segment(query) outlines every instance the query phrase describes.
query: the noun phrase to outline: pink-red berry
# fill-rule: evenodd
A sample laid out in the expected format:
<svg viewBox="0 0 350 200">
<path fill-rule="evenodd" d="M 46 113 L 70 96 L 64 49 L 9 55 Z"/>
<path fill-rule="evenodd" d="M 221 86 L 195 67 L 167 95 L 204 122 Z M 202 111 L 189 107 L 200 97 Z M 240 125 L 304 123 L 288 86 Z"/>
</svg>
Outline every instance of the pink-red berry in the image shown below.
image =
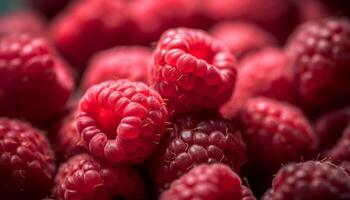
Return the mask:
<svg viewBox="0 0 350 200">
<path fill-rule="evenodd" d="M 157 92 L 140 82 L 131 82 L 125 79 L 116 81 L 108 81 L 95 85 L 89 89 L 81 99 L 77 113 L 76 124 L 81 137 L 89 151 L 93 156 L 105 159 L 111 163 L 135 163 L 144 161 L 151 155 L 162 136 L 166 123 L 168 115 L 164 101 Z"/>
<path fill-rule="evenodd" d="M 161 195 L 160 200 L 205 200 L 255 200 L 255 199 L 246 187 L 242 185 L 241 181 L 238 175 L 235 173 L 228 167 L 224 165 L 218 164 L 206 165 L 204 164 L 194 168 L 190 171 L 171 184 L 170 188 Z"/>
<path fill-rule="evenodd" d="M 188 116 L 186 117 L 181 117 L 173 121 L 168 128 L 164 138 L 161 142 L 151 163 L 151 171 L 152 177 L 156 184 L 160 189 L 168 187 L 170 183 L 181 175 L 186 173 L 192 168 L 203 163 L 222 163 L 227 165 L 238 173 L 241 167 L 246 161 L 245 147 L 240 134 L 231 122 L 217 117 L 210 117 Z"/>
<path fill-rule="evenodd" d="M 231 95 L 234 87 L 236 78 L 235 59 L 223 45 L 203 31 L 194 29 L 182 28 L 167 30 L 159 40 L 157 48 L 154 53 L 154 57 L 152 65 L 152 72 L 151 79 L 155 88 L 166 101 L 169 112 L 173 112 L 178 113 L 198 110 L 213 109 L 217 108 L 227 101 Z"/>
<path fill-rule="evenodd" d="M 29 124 L 18 120 L 5 118 L 0 118 L 0 175 L 1 179 L 0 184 L 0 195 L 1 199 L 31 199 L 36 200 L 48 194 L 54 177 L 55 169 L 54 155 L 49 143 L 45 137 L 43 132 L 33 127 Z"/>
</svg>

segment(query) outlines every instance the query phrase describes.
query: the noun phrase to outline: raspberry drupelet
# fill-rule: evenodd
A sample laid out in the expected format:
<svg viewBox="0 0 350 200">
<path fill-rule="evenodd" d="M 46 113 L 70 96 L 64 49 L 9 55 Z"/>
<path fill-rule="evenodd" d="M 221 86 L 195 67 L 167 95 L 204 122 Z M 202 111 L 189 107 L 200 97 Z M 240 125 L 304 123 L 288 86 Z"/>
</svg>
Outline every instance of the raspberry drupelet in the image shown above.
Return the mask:
<svg viewBox="0 0 350 200">
<path fill-rule="evenodd" d="M 59 112 L 63 110 L 70 96 L 74 86 L 71 73 L 66 65 L 56 54 L 47 41 L 43 38 L 23 33 L 5 35 L 0 41 L 0 115 L 19 118 L 23 118 L 35 124 L 39 124 L 52 117 Z"/>
<path fill-rule="evenodd" d="M 29 124 L 15 119 L 0 118 L 0 175 L 1 179 L 0 186 L 0 199 L 29 199 L 36 200 L 48 194 L 54 177 L 55 169 L 54 155 L 49 143 L 45 137 L 43 132 L 33 127 Z"/>
<path fill-rule="evenodd" d="M 125 79 L 116 81 L 108 81 L 95 85 L 88 90 L 80 101 L 76 119 L 77 127 L 83 141 L 91 154 L 96 157 L 105 159 L 111 163 L 136 163 L 144 161 L 151 155 L 162 136 L 166 123 L 168 115 L 164 101 L 157 92 L 140 82 L 131 82 Z"/>
<path fill-rule="evenodd" d="M 343 200 L 350 199 L 350 178 L 343 168 L 337 166 L 329 162 L 309 161 L 302 163 L 292 163 L 287 165 L 280 169 L 280 170 L 275 177 L 272 184 L 272 188 L 265 194 L 262 200 L 294 200 L 298 199 L 307 200 L 311 200 L 315 199 L 320 200 Z"/>
<path fill-rule="evenodd" d="M 190 115 L 192 116 L 181 117 L 174 120 L 168 128 L 164 138 L 157 149 L 155 156 L 152 158 L 150 172 L 151 170 L 152 177 L 157 187 L 161 190 L 168 187 L 170 183 L 181 175 L 186 173 L 192 168 L 203 163 L 222 163 L 227 165 L 238 173 L 241 166 L 246 162 L 245 146 L 240 134 L 231 122 L 218 117 L 203 117 Z"/>
<path fill-rule="evenodd" d="M 348 123 L 348 125 L 344 130 L 342 134 L 344 134 L 342 136 L 334 146 L 326 153 L 326 157 L 338 164 L 339 163 L 343 161 L 350 161 L 350 144 L 349 146 L 350 140 L 350 123 Z"/>
<path fill-rule="evenodd" d="M 208 165 L 204 164 L 190 170 L 189 172 L 173 182 L 168 190 L 161 195 L 160 200 L 205 200 L 255 200 L 255 198 L 249 190 L 249 189 L 242 185 L 241 181 L 238 175 L 232 171 L 229 167 L 221 164 L 216 164 Z"/>
<path fill-rule="evenodd" d="M 145 191 L 143 183 L 139 176 L 136 172 L 129 168 L 121 166 L 115 167 L 109 167 L 99 162 L 89 155 L 87 154 L 80 154 L 71 158 L 66 162 L 61 165 L 56 176 L 53 191 L 53 196 L 60 199 L 69 200 L 111 200 L 120 197 L 124 199 L 137 200 L 141 200 L 145 199 Z"/>
<path fill-rule="evenodd" d="M 139 81 L 148 84 L 148 78 L 149 66 L 151 58 L 151 50 L 147 48 L 139 46 L 125 46 L 121 47 L 118 47 L 101 52 L 95 55 L 92 59 L 87 70 L 84 74 L 82 86 L 84 91 L 93 85 L 107 80 L 128 79 L 132 81 Z"/>
<path fill-rule="evenodd" d="M 155 88 L 166 101 L 169 112 L 179 114 L 177 113 L 186 112 L 217 108 L 227 101 L 233 92 L 236 78 L 236 68 L 235 70 L 236 61 L 229 51 L 216 40 L 203 31 L 194 29 L 182 28 L 178 28 L 169 30 L 163 33 L 159 41 L 158 46 L 154 53 L 153 58 L 151 80 Z"/>
<path fill-rule="evenodd" d="M 287 52 L 293 63 L 295 72 L 294 73 L 296 83 L 303 103 L 310 109 L 325 109 L 328 107 L 337 106 L 340 104 L 347 103 L 350 98 L 350 89 L 348 86 L 350 82 L 350 23 L 348 19 L 327 18 L 319 21 L 307 22 L 300 26 L 292 35 L 289 40 L 287 48 Z"/>
<path fill-rule="evenodd" d="M 298 108 L 286 103 L 262 97 L 257 97 L 248 100 L 240 113 L 239 119 L 242 127 L 242 132 L 243 138 L 247 145 L 248 157 L 255 168 L 253 169 L 261 169 L 264 171 L 273 172 L 279 168 L 282 165 L 288 162 L 312 159 L 315 155 L 318 149 L 318 139 L 309 122 Z"/>
</svg>

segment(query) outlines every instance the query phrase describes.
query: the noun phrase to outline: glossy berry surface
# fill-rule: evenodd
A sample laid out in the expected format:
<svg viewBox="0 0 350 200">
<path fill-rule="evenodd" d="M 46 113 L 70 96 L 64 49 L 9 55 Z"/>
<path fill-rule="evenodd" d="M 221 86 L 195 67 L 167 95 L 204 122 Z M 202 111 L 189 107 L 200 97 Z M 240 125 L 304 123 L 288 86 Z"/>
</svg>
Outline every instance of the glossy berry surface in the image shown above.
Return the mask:
<svg viewBox="0 0 350 200">
<path fill-rule="evenodd" d="M 109 163 L 135 163 L 144 161 L 152 154 L 156 146 L 163 134 L 167 119 L 167 111 L 163 99 L 152 89 L 140 82 L 131 82 L 127 80 L 120 80 L 116 81 L 108 81 L 95 85 L 89 89 L 81 99 L 79 106 L 76 120 L 78 132 L 80 133 L 81 137 L 89 151 L 93 156 L 106 159 Z"/>
<path fill-rule="evenodd" d="M 190 171 L 185 175 L 181 177 L 172 183 L 169 190 L 165 191 L 160 198 L 162 200 L 166 200 L 170 199 L 175 200 L 193 200 L 191 199 L 206 200 L 208 199 L 213 200 L 256 200 L 251 194 L 248 189 L 241 185 L 241 181 L 238 175 L 234 173 L 231 169 L 224 165 L 218 164 L 213 164 L 211 165 L 201 165 L 195 168 Z"/>
<path fill-rule="evenodd" d="M 155 182 L 160 188 L 164 187 L 168 187 L 170 183 L 181 175 L 187 172 L 198 165 L 205 163 L 224 163 L 230 167 L 238 173 L 241 167 L 246 161 L 245 147 L 240 134 L 230 121 L 215 117 L 203 117 L 189 116 L 176 119 L 168 128 L 164 138 L 161 142 L 159 147 L 152 161 L 151 170 L 152 176 Z"/>
<path fill-rule="evenodd" d="M 178 113 L 199 110 L 214 109 L 218 107 L 227 101 L 231 95 L 235 84 L 236 76 L 236 71 L 235 67 L 236 63 L 235 58 L 231 55 L 229 51 L 216 40 L 203 31 L 194 29 L 179 28 L 169 30 L 162 34 L 156 50 L 155 51 L 153 57 L 151 80 L 155 88 L 166 101 L 169 112 L 173 112 Z"/>
<path fill-rule="evenodd" d="M 0 118 L 0 175 L 1 179 L 0 186 L 0 197 L 4 199 L 38 199 L 48 194 L 54 177 L 55 169 L 55 160 L 53 152 L 48 141 L 42 132 L 29 124 L 15 119 Z"/>
</svg>

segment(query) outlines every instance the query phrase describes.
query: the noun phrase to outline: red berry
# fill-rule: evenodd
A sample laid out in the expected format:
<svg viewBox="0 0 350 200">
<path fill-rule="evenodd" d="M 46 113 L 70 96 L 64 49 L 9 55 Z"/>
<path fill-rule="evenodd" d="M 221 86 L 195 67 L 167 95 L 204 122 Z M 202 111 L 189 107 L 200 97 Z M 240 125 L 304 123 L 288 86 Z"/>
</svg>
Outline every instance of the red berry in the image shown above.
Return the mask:
<svg viewBox="0 0 350 200">
<path fill-rule="evenodd" d="M 350 122 L 350 107 L 348 107 L 341 109 L 332 111 L 322 115 L 319 119 L 317 119 L 315 126 L 315 130 L 317 134 L 320 141 L 320 149 L 323 150 L 329 149 L 330 147 L 334 146 L 342 135 L 344 130 L 346 127 Z"/>
<path fill-rule="evenodd" d="M 297 94 L 296 89 L 294 86 L 292 70 L 289 64 L 287 57 L 283 51 L 273 48 L 268 48 L 262 50 L 243 59 L 238 68 L 238 74 L 235 92 L 231 97 L 229 101 L 221 107 L 221 114 L 227 118 L 234 118 L 247 100 L 252 97 L 259 96 L 264 96 L 294 103 L 297 102 Z"/>
<path fill-rule="evenodd" d="M 309 123 L 301 111 L 297 108 L 289 104 L 266 98 L 259 97 L 248 100 L 240 114 L 240 119 L 243 131 L 242 134 L 247 146 L 248 156 L 253 164 L 257 168 L 270 171 L 278 169 L 281 165 L 291 161 L 299 161 L 303 159 L 309 159 L 314 156 L 318 147 L 318 141 L 316 136 Z"/>
<path fill-rule="evenodd" d="M 329 16 L 329 11 L 325 4 L 323 3 L 319 0 L 292 0 L 297 3 L 296 4 L 297 6 L 299 19 L 300 23 L 303 23 L 309 21 L 313 21 L 320 20 Z"/>
<path fill-rule="evenodd" d="M 199 30 L 183 28 L 169 30 L 163 34 L 154 53 L 154 59 L 152 65 L 152 74 L 151 78 L 154 84 L 155 89 L 161 94 L 163 98 L 167 100 L 167 105 L 170 112 L 174 111 L 177 113 L 197 110 L 212 109 L 217 108 L 228 100 L 232 93 L 236 77 L 236 73 L 235 66 L 236 62 L 234 58 L 226 48 L 222 46 L 219 42 L 204 32 Z"/>
<path fill-rule="evenodd" d="M 246 187 L 242 185 L 241 181 L 238 175 L 234 173 L 231 169 L 224 165 L 219 164 L 207 165 L 204 164 L 194 168 L 190 171 L 171 184 L 170 188 L 161 195 L 160 200 L 194 200 L 192 199 L 201 200 L 255 200 L 255 199 L 247 189 Z"/>
<path fill-rule="evenodd" d="M 93 86 L 87 91 L 80 101 L 77 119 L 77 127 L 82 139 L 92 155 L 99 158 L 104 158 L 111 163 L 118 163 L 122 162 L 133 163 L 141 162 L 147 159 L 153 152 L 156 146 L 163 134 L 167 119 L 167 111 L 163 99 L 159 96 L 157 92 L 140 82 L 131 82 L 127 80 L 120 80 L 116 81 L 107 81 Z"/>
<path fill-rule="evenodd" d="M 41 131 L 37 130 L 29 124 L 18 120 L 13 120 L 5 118 L 0 118 L 0 175 L 1 179 L 0 186 L 0 195 L 1 199 L 31 199 L 36 200 L 48 193 L 52 182 L 55 171 L 54 155 L 52 151 L 49 143 Z"/>
<path fill-rule="evenodd" d="M 68 200 L 111 200 L 115 197 L 121 197 L 127 199 L 145 199 L 145 191 L 142 181 L 136 172 L 126 167 L 110 167 L 102 164 L 97 161 L 88 154 L 80 154 L 71 158 L 65 163 L 61 165 L 55 178 L 55 184 L 53 190 L 53 194 L 56 198 Z"/>
<path fill-rule="evenodd" d="M 138 81 L 148 83 L 148 75 L 149 63 L 151 59 L 151 51 L 147 48 L 135 46 L 131 46 L 129 47 L 119 47 L 101 52 L 94 56 L 87 70 L 84 75 L 83 82 L 83 89 L 86 90 L 93 85 L 107 80 L 128 79 L 132 81 Z"/>
<path fill-rule="evenodd" d="M 15 12 L 12 12 L 6 15 L 0 17 L 0 39 L 2 35 L 3 35 L 16 32 L 21 33 L 25 32 L 27 33 L 36 34 L 40 35 L 40 34 L 44 33 L 44 28 L 45 24 L 44 20 L 40 16 L 33 12 L 27 11 L 19 11 Z"/>
<path fill-rule="evenodd" d="M 256 25 L 244 22 L 223 22 L 218 24 L 213 28 L 211 30 L 212 35 L 216 38 L 220 40 L 228 46 L 232 54 L 236 55 L 240 59 L 249 54 L 265 47 L 272 46 L 277 46 L 277 42 L 273 35 L 257 26 Z"/>
<path fill-rule="evenodd" d="M 311 108 L 323 108 L 348 101 L 350 97 L 350 89 L 348 86 L 350 82 L 350 22 L 346 19 L 325 19 L 317 22 L 308 22 L 300 26 L 290 38 L 287 50 L 293 62 L 295 73 L 295 78 L 301 98 L 306 105 Z"/>
<path fill-rule="evenodd" d="M 329 158 L 336 163 L 339 163 L 343 161 L 350 161 L 350 123 L 348 123 L 347 129 L 346 127 L 343 132 L 343 136 L 339 139 L 338 143 L 333 147 L 331 148 L 327 154 L 328 159 Z"/>
<path fill-rule="evenodd" d="M 237 172 L 239 172 L 240 168 L 246 161 L 245 147 L 240 134 L 230 121 L 215 117 L 209 117 L 189 116 L 176 119 L 169 127 L 151 163 L 151 171 L 153 179 L 160 189 L 168 187 L 170 183 L 181 175 L 187 172 L 194 166 L 204 163 L 223 163 L 229 166 Z"/>
<path fill-rule="evenodd" d="M 56 133 L 53 138 L 53 142 L 57 151 L 58 156 L 60 160 L 65 160 L 76 154 L 87 152 L 87 151 L 84 145 L 84 142 L 81 140 L 79 132 L 77 130 L 76 123 L 75 119 L 77 112 L 76 110 L 73 110 L 70 114 L 62 119 L 61 125 Z"/>
<path fill-rule="evenodd" d="M 130 25 L 130 21 L 128 15 L 129 10 L 124 1 L 122 0 L 94 0 L 82 1 L 78 0 L 73 2 L 54 20 L 51 32 L 54 43 L 60 52 L 76 67 L 82 69 L 86 64 L 90 56 L 94 54 L 95 52 L 118 45 L 127 43 L 129 39 L 128 31 L 132 31 L 133 29 Z"/>
<path fill-rule="evenodd" d="M 63 109 L 73 89 L 73 81 L 67 67 L 53 51 L 47 42 L 43 38 L 31 36 L 26 34 L 16 34 L 3 37 L 0 41 L 0 115 L 23 118 L 35 123 L 42 122 L 55 115 Z"/>
<path fill-rule="evenodd" d="M 261 200 L 297 200 L 295 199 L 310 200 L 314 199 L 321 200 L 343 200 L 350 199 L 350 177 L 346 174 L 345 170 L 328 162 L 308 161 L 309 162 L 289 164 L 281 169 L 273 180 L 272 188 L 265 195 Z"/>
</svg>

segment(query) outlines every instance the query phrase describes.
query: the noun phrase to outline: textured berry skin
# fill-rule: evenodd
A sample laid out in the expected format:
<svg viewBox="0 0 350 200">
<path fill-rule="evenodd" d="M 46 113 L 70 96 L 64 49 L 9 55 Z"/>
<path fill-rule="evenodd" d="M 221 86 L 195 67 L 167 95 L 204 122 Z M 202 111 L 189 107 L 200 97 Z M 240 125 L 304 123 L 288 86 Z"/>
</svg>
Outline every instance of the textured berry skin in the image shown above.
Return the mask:
<svg viewBox="0 0 350 200">
<path fill-rule="evenodd" d="M 55 184 L 53 190 L 53 195 L 57 198 L 67 200 L 111 200 L 115 197 L 121 197 L 127 200 L 140 200 L 145 198 L 145 191 L 142 181 L 136 172 L 126 167 L 110 167 L 103 165 L 87 154 L 80 154 L 71 158 L 65 163 L 61 165 L 55 178 Z"/>
<path fill-rule="evenodd" d="M 350 161 L 350 144 L 349 146 L 350 140 L 350 124 L 349 122 L 347 128 L 344 129 L 342 137 L 339 139 L 337 144 L 331 148 L 327 154 L 327 157 L 336 163 L 339 163 L 343 161 Z"/>
<path fill-rule="evenodd" d="M 255 165 L 260 169 L 272 171 L 278 169 L 281 165 L 291 161 L 299 161 L 303 159 L 309 159 L 314 156 L 318 147 L 318 141 L 316 136 L 309 123 L 300 110 L 292 105 L 274 100 L 261 97 L 249 99 L 240 114 L 240 119 L 243 131 L 242 132 L 243 137 L 247 145 L 248 156 Z"/>
<path fill-rule="evenodd" d="M 211 29 L 211 34 L 216 38 L 226 44 L 233 55 L 234 54 L 239 60 L 246 55 L 252 53 L 265 47 L 273 46 L 277 46 L 278 43 L 274 36 L 257 26 L 256 25 L 244 22 L 221 22 Z"/>
<path fill-rule="evenodd" d="M 197 110 L 214 109 L 218 107 L 227 101 L 231 95 L 233 90 L 236 78 L 235 59 L 226 48 L 225 48 L 216 40 L 204 32 L 197 29 L 179 28 L 166 31 L 161 37 L 157 48 L 154 53 L 152 67 L 152 73 L 151 78 L 155 88 L 167 102 L 167 106 L 170 112 L 178 113 Z"/>
<path fill-rule="evenodd" d="M 292 0 L 266 0 L 262 4 L 260 0 L 227 0 L 223 1 L 211 0 L 206 0 L 205 7 L 210 17 L 217 21 L 227 20 L 232 21 L 238 21 L 236 20 L 246 21 L 257 24 L 275 35 L 279 39 L 282 41 L 288 36 L 290 32 L 294 27 L 297 21 L 296 12 L 295 6 Z"/>
<path fill-rule="evenodd" d="M 341 137 L 345 128 L 346 128 L 350 121 L 350 107 L 346 107 L 341 109 L 328 112 L 324 114 L 319 118 L 317 120 L 315 124 L 315 130 L 317 134 L 320 141 L 320 149 L 322 150 L 326 150 L 334 146 Z"/>
<path fill-rule="evenodd" d="M 31 6 L 35 8 L 44 14 L 48 16 L 53 16 L 63 9 L 69 2 L 74 1 L 72 0 L 21 0 L 27 3 Z"/>
<path fill-rule="evenodd" d="M 177 180 L 172 183 L 170 188 L 161 195 L 160 200 L 169 200 L 167 199 L 176 200 L 221 200 L 255 200 L 248 189 L 244 186 L 242 186 L 241 181 L 238 175 L 234 173 L 231 169 L 224 165 L 219 164 L 205 165 L 204 164 L 194 168 L 186 174 L 181 177 Z"/>
<path fill-rule="evenodd" d="M 93 86 L 87 91 L 80 101 L 77 119 L 77 128 L 90 153 L 94 156 L 100 158 L 104 158 L 111 163 L 134 163 L 141 162 L 148 158 L 153 152 L 156 146 L 163 134 L 167 119 L 167 111 L 163 100 L 157 92 L 140 82 L 131 82 L 127 80 L 119 80 L 117 81 L 107 81 Z"/>
<path fill-rule="evenodd" d="M 323 108 L 341 103 L 348 100 L 350 96 L 350 89 L 348 86 L 350 82 L 350 22 L 346 19 L 335 19 L 329 18 L 321 21 L 305 23 L 298 28 L 289 40 L 287 50 L 293 63 L 295 71 L 295 78 L 301 98 L 306 105 L 311 108 Z"/>
<path fill-rule="evenodd" d="M 0 175 L 1 179 L 0 186 L 0 197 L 3 199 L 31 199 L 36 200 L 48 193 L 53 180 L 55 170 L 54 155 L 48 142 L 41 131 L 34 128 L 29 124 L 18 120 L 5 118 L 0 118 Z M 7 198 L 3 198 L 4 194 Z"/>
<path fill-rule="evenodd" d="M 61 124 L 57 131 L 57 132 L 53 138 L 53 141 L 59 160 L 66 160 L 74 155 L 81 153 L 87 152 L 87 148 L 86 150 L 84 143 L 81 139 L 79 132 L 77 131 L 75 118 L 78 111 L 74 110 L 70 113 L 70 114 L 62 119 Z"/>
<path fill-rule="evenodd" d="M 2 34 L 3 35 L 15 32 L 23 32 L 35 34 L 40 34 L 44 33 L 44 29 L 45 23 L 43 19 L 35 13 L 28 11 L 16 11 L 18 12 L 13 12 L 3 16 L 1 16 L 0 21 L 0 39 Z"/>
<path fill-rule="evenodd" d="M 164 138 L 161 143 L 151 163 L 151 171 L 152 177 L 156 184 L 160 189 L 168 187 L 170 183 L 181 175 L 187 172 L 195 166 L 204 163 L 223 163 L 229 166 L 237 172 L 239 172 L 240 168 L 246 161 L 245 147 L 240 134 L 233 125 L 232 122 L 216 117 L 206 117 L 188 116 L 175 119 L 168 128 Z"/>
<path fill-rule="evenodd" d="M 292 70 L 289 64 L 288 59 L 284 52 L 282 50 L 273 48 L 266 48 L 243 59 L 238 68 L 238 74 L 235 92 L 227 103 L 222 106 L 220 110 L 223 116 L 230 119 L 234 118 L 249 98 L 257 96 L 262 96 L 294 103 L 297 103 L 297 92 L 294 84 Z"/>
<path fill-rule="evenodd" d="M 328 162 L 309 161 L 302 163 L 291 163 L 281 169 L 273 180 L 272 189 L 268 191 L 262 199 L 263 200 L 311 200 L 315 199 L 322 200 L 345 200 L 350 198 L 350 179 L 343 168 L 341 168 Z"/>
<path fill-rule="evenodd" d="M 89 1 L 74 1 L 55 19 L 51 28 L 51 35 L 56 46 L 68 61 L 72 63 L 74 67 L 81 69 L 85 67 L 89 57 L 98 51 L 112 47 L 116 45 L 126 44 L 129 40 L 129 36 L 128 31 L 132 32 L 133 29 L 130 24 L 130 21 L 127 15 L 129 11 L 123 0 L 107 0 Z M 103 38 L 103 40 L 97 39 L 95 38 Z"/>
<path fill-rule="evenodd" d="M 13 117 L 24 118 L 34 123 L 38 123 L 47 120 L 58 112 L 63 109 L 73 89 L 73 81 L 70 73 L 67 67 L 53 51 L 48 44 L 43 38 L 31 36 L 27 34 L 11 34 L 1 38 L 0 43 L 0 115 Z"/>
<path fill-rule="evenodd" d="M 136 46 L 128 46 L 126 47 L 118 47 L 108 50 L 102 52 L 95 55 L 90 63 L 88 68 L 84 75 L 83 82 L 83 89 L 86 90 L 93 85 L 107 80 L 128 79 L 132 81 L 138 81 L 148 83 L 148 75 L 149 63 L 151 59 L 151 50 L 147 48 Z"/>
</svg>

